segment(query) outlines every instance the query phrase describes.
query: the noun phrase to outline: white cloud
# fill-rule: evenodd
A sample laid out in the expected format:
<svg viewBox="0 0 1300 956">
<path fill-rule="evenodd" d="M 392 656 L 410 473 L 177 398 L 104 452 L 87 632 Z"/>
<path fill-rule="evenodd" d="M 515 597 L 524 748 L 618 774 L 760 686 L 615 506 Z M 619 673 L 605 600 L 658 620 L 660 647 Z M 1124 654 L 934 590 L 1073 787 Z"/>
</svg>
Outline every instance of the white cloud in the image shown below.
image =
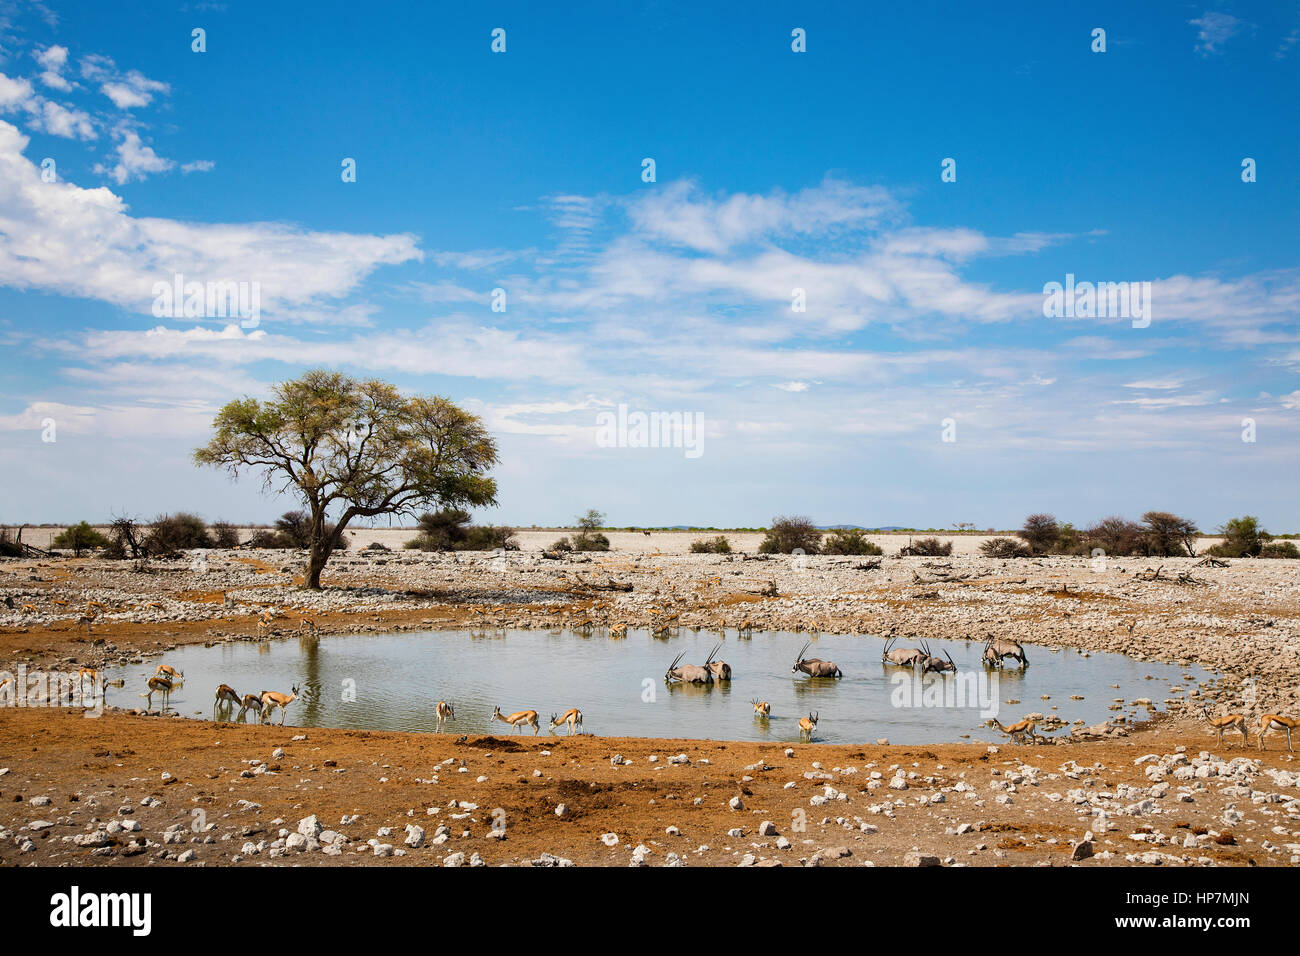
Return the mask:
<svg viewBox="0 0 1300 956">
<path fill-rule="evenodd" d="M 53 45 L 40 52 L 35 57 L 38 63 L 44 69 L 39 78 L 46 86 L 66 92 L 72 90 L 72 85 L 62 74 L 68 59 L 68 48 L 57 45 Z"/>
<path fill-rule="evenodd" d="M 1205 55 L 1220 53 L 1229 39 L 1241 32 L 1247 23 L 1229 14 L 1209 10 L 1199 18 L 1188 21 L 1191 25 L 1198 27 L 1198 42 L 1195 49 Z"/>
<path fill-rule="evenodd" d="M 22 154 L 29 141 L 13 126 L 0 120 L 0 283 L 20 289 L 32 288 L 67 295 L 97 299 L 148 314 L 154 301 L 153 284 L 183 273 L 188 281 L 258 281 L 263 315 L 281 308 L 315 307 L 348 294 L 376 268 L 420 258 L 415 237 L 408 234 L 375 235 L 311 231 L 275 223 L 204 224 L 131 216 L 121 198 L 105 187 L 86 189 L 67 182 L 42 183 L 39 169 Z"/>
<path fill-rule="evenodd" d="M 167 95 L 171 89 L 167 83 L 150 79 L 135 69 L 122 73 L 111 58 L 100 55 L 92 55 L 84 58 L 81 63 L 81 73 L 84 78 L 99 83 L 101 92 L 111 100 L 118 109 L 127 110 L 149 105 L 156 94 Z"/>
<path fill-rule="evenodd" d="M 97 173 L 107 173 L 120 185 L 136 180 L 144 180 L 148 174 L 169 171 L 177 166 L 174 161 L 158 156 L 151 146 L 143 144 L 138 134 L 133 131 L 119 131 L 119 141 L 115 149 L 118 157 L 118 162 L 109 169 L 101 164 L 94 167 Z"/>
<path fill-rule="evenodd" d="M 182 173 L 187 174 L 194 172 L 207 172 L 212 170 L 216 166 L 213 160 L 198 160 L 191 162 L 182 164 L 180 168 Z"/>
</svg>

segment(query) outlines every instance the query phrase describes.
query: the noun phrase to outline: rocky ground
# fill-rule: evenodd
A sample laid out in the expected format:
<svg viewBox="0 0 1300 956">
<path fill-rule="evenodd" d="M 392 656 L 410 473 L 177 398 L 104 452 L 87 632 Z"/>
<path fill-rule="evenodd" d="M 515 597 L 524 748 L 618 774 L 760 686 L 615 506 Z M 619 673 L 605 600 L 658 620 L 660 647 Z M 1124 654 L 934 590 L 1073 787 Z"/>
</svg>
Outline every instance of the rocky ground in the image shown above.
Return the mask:
<svg viewBox="0 0 1300 956">
<path fill-rule="evenodd" d="M 1279 737 L 1262 757 L 1253 747 L 1236 763 L 1206 735 L 1198 708 L 1294 714 L 1300 709 L 1299 561 L 1235 561 L 1225 568 L 1198 566 L 1195 561 L 889 557 L 882 558 L 719 556 L 620 551 L 552 560 L 535 551 L 496 556 L 353 551 L 335 555 L 319 594 L 300 590 L 304 556 L 296 552 L 205 551 L 171 563 L 55 559 L 0 562 L 0 630 L 0 669 L 57 668 L 143 660 L 180 644 L 255 639 L 258 615 L 271 610 L 276 633 L 291 634 L 303 616 L 316 620 L 322 634 L 460 627 L 523 629 L 580 624 L 646 626 L 673 616 L 683 627 L 776 629 L 925 638 L 1001 637 L 1203 666 L 1226 673 L 1222 686 L 1169 701 L 1155 726 L 1093 728 L 1093 739 L 1055 747 L 950 745 L 783 748 L 751 743 L 595 738 L 515 740 L 220 725 L 115 712 L 91 721 L 56 710 L 0 710 L 0 861 L 149 862 L 193 851 L 197 863 L 373 861 L 376 853 L 393 862 L 529 862 L 548 854 L 580 863 L 630 863 L 637 854 L 649 863 L 907 863 L 909 852 L 951 863 L 1066 862 L 1090 829 L 1093 863 L 1295 863 L 1299 828 L 1296 773 Z M 91 600 L 102 602 L 87 630 L 77 622 Z M 504 810 L 504 829 L 492 827 L 496 808 Z"/>
</svg>

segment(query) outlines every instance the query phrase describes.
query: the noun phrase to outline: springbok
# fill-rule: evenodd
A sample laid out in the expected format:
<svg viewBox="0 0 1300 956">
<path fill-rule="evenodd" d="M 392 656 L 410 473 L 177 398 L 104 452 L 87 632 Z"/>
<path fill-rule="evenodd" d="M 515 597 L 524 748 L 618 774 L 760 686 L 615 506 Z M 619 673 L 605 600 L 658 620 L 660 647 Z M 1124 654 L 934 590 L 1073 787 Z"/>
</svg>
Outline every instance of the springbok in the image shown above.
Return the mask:
<svg viewBox="0 0 1300 956">
<path fill-rule="evenodd" d="M 539 732 L 540 726 L 538 713 L 534 710 L 527 710 L 513 713 L 507 716 L 502 714 L 500 707 L 496 705 L 491 719 L 507 723 L 512 726 L 512 731 L 524 725 L 533 727 L 535 737 Z"/>
<path fill-rule="evenodd" d="M 684 683 L 696 683 L 711 684 L 715 681 L 712 667 L 714 656 L 722 645 L 719 643 L 714 646 L 708 658 L 703 666 L 691 665 L 679 665 L 685 652 L 679 653 L 675 658 L 665 674 L 665 682 L 670 683 L 677 681 Z"/>
<path fill-rule="evenodd" d="M 747 616 L 738 624 L 738 637 L 747 638 L 752 637 L 753 629 L 751 619 Z"/>
<path fill-rule="evenodd" d="M 796 674 L 802 672 L 813 678 L 838 678 L 843 676 L 842 672 L 834 662 L 821 660 L 816 658 L 806 659 L 802 656 L 812 643 L 807 642 L 800 651 L 792 668 L 792 673 Z"/>
<path fill-rule="evenodd" d="M 84 626 L 87 637 L 91 637 L 91 629 L 96 619 L 97 615 L 93 614 L 84 614 L 79 616 L 77 622 L 78 632 L 79 634 Z"/>
<path fill-rule="evenodd" d="M 801 738 L 806 735 L 811 743 L 812 735 L 816 728 L 819 720 L 819 713 L 810 712 L 807 717 L 801 717 L 799 721 L 800 733 Z"/>
<path fill-rule="evenodd" d="M 946 650 L 944 652 L 946 661 L 939 658 L 931 653 L 928 643 L 923 641 L 924 657 L 920 662 L 922 676 L 932 671 L 942 673 L 950 671 L 955 673 L 957 669 L 955 664 Z"/>
<path fill-rule="evenodd" d="M 1216 733 L 1220 744 L 1222 744 L 1224 732 L 1231 729 L 1236 729 L 1242 734 L 1244 747 L 1248 739 L 1248 729 L 1245 717 L 1240 714 L 1230 714 L 1220 717 L 1211 717 L 1208 710 L 1208 705 L 1203 704 L 1202 711 L 1205 719 Z"/>
<path fill-rule="evenodd" d="M 183 682 L 184 678 L 184 672 L 166 664 L 159 664 L 156 670 L 155 676 L 166 677 L 174 683 Z"/>
<path fill-rule="evenodd" d="M 729 664 L 723 661 L 714 661 L 709 664 L 710 670 L 716 681 L 732 681 L 732 670 Z"/>
<path fill-rule="evenodd" d="M 233 708 L 241 703 L 241 699 L 234 689 L 228 685 L 223 683 L 217 687 L 214 698 L 214 720 L 216 720 L 220 712 L 224 709 L 228 714 L 233 712 Z"/>
<path fill-rule="evenodd" d="M 272 716 L 276 708 L 281 709 L 281 726 L 284 725 L 288 705 L 294 701 L 299 695 L 299 686 L 293 685 L 289 695 L 277 692 L 264 691 L 261 696 L 262 702 L 261 719 L 264 723 L 268 717 Z"/>
<path fill-rule="evenodd" d="M 1025 652 L 1021 644 L 1013 640 L 998 639 L 990 635 L 985 644 L 983 659 L 987 663 L 990 658 L 990 650 L 997 661 L 996 666 L 1003 666 L 1004 661 L 1008 658 L 1018 661 L 1022 667 L 1027 667 L 1029 663 Z"/>
<path fill-rule="evenodd" d="M 268 609 L 259 614 L 257 625 L 257 634 L 259 638 L 273 631 L 274 620 L 276 616 L 274 610 Z"/>
<path fill-rule="evenodd" d="M 583 720 L 583 716 L 581 712 L 578 708 L 571 708 L 562 715 L 558 717 L 552 712 L 550 719 L 550 730 L 553 735 L 558 726 L 568 724 L 568 735 L 572 735 L 576 727 L 582 725 Z"/>
<path fill-rule="evenodd" d="M 890 637 L 886 642 L 882 656 L 882 663 L 888 665 L 914 667 L 928 656 L 925 652 L 918 648 L 900 649 L 893 648 L 893 644 L 897 641 L 897 637 Z"/>
<path fill-rule="evenodd" d="M 107 612 L 109 608 L 106 602 L 95 600 L 87 600 L 85 604 L 85 609 L 87 613 L 98 612 Z"/>
<path fill-rule="evenodd" d="M 1035 737 L 1035 722 L 1026 718 L 1007 726 L 1002 725 L 995 717 L 990 721 L 1003 733 L 1007 735 L 1012 739 L 1019 737 L 1022 743 Z"/>
<path fill-rule="evenodd" d="M 622 639 L 627 637 L 627 624 L 624 622 L 620 622 L 611 626 L 609 630 L 609 639 Z"/>
<path fill-rule="evenodd" d="M 454 708 L 450 703 L 440 700 L 435 707 L 436 725 L 435 732 L 440 732 L 443 725 L 446 721 L 455 719 Z"/>
<path fill-rule="evenodd" d="M 1269 731 L 1284 731 L 1287 736 L 1288 751 L 1292 753 L 1292 731 L 1300 724 L 1299 720 L 1275 714 L 1265 714 L 1259 719 L 1258 742 L 1260 751 L 1265 750 L 1264 738 Z"/>
<path fill-rule="evenodd" d="M 246 719 L 246 713 L 251 710 L 260 716 L 263 708 L 263 700 L 261 694 L 245 694 L 240 699 L 240 712 L 235 719 L 243 723 Z"/>
<path fill-rule="evenodd" d="M 754 709 L 755 715 L 764 718 L 770 718 L 771 712 L 771 704 L 767 701 L 761 701 L 755 698 L 750 701 Z"/>
<path fill-rule="evenodd" d="M 20 613 L 25 614 L 32 614 L 37 613 L 37 608 L 34 604 L 28 603 L 22 605 Z"/>
<path fill-rule="evenodd" d="M 163 712 L 167 709 L 170 693 L 173 688 L 173 682 L 164 677 L 154 676 L 147 681 L 147 691 L 138 695 L 143 698 L 147 698 L 148 709 L 152 709 L 152 695 L 159 692 L 162 697 L 162 706 Z"/>
<path fill-rule="evenodd" d="M 304 617 L 299 621 L 298 630 L 300 634 L 305 632 L 307 636 L 314 638 L 318 637 L 319 628 L 314 619 Z"/>
</svg>

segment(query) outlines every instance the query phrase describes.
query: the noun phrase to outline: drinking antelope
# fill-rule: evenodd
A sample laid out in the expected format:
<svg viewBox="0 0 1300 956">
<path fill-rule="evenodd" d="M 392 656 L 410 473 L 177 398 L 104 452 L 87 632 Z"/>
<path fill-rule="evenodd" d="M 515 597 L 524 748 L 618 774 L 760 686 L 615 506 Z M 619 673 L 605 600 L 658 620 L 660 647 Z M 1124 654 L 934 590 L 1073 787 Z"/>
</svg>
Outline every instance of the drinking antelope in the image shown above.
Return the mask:
<svg viewBox="0 0 1300 956">
<path fill-rule="evenodd" d="M 246 714 L 250 709 L 259 715 L 259 721 L 263 706 L 262 694 L 245 694 L 240 700 L 240 711 L 236 719 L 242 723 L 246 720 Z"/>
<path fill-rule="evenodd" d="M 806 659 L 802 656 L 812 643 L 807 642 L 800 651 L 792 668 L 792 673 L 796 674 L 802 672 L 813 678 L 838 678 L 843 676 L 842 672 L 834 662 L 821 660 L 816 658 Z"/>
<path fill-rule="evenodd" d="M 314 638 L 318 636 L 318 626 L 314 620 L 309 618 L 302 618 L 299 622 L 298 629 L 300 634 L 305 632 L 310 637 Z"/>
<path fill-rule="evenodd" d="M 1035 722 L 1026 718 L 1007 726 L 1002 725 L 996 718 L 992 718 L 992 722 L 999 730 L 1013 739 L 1019 737 L 1022 743 L 1035 737 L 1034 731 Z"/>
<path fill-rule="evenodd" d="M 1244 747 L 1248 738 L 1248 731 L 1245 717 L 1240 714 L 1230 714 L 1220 717 L 1210 717 L 1207 704 L 1202 706 L 1203 716 L 1217 735 L 1219 744 L 1223 744 L 1223 732 L 1232 729 L 1236 729 L 1242 734 Z"/>
<path fill-rule="evenodd" d="M 665 682 L 670 683 L 677 681 L 684 683 L 697 683 L 710 684 L 714 683 L 713 658 L 721 646 L 719 642 L 714 647 L 704 665 L 679 665 L 685 652 L 679 653 L 675 658 L 665 674 Z"/>
<path fill-rule="evenodd" d="M 234 707 L 240 704 L 241 699 L 234 689 L 223 683 L 217 687 L 214 698 L 214 721 L 222 709 L 229 713 L 233 712 Z"/>
<path fill-rule="evenodd" d="M 997 663 L 991 666 L 1001 667 L 1008 658 L 1018 661 L 1022 667 L 1027 667 L 1029 663 L 1024 649 L 1017 641 L 993 638 L 991 635 L 986 642 L 983 658 L 987 664 L 991 656 L 996 658 Z"/>
<path fill-rule="evenodd" d="M 941 673 L 950 671 L 955 673 L 957 669 L 955 664 L 946 650 L 944 652 L 947 661 L 942 660 L 931 653 L 928 643 L 923 642 L 924 656 L 920 663 L 922 676 L 929 672 L 934 671 Z"/>
<path fill-rule="evenodd" d="M 517 729 L 522 725 L 534 727 L 534 736 L 538 734 L 540 727 L 538 713 L 534 710 L 527 710 L 513 713 L 507 716 L 502 715 L 500 708 L 496 705 L 491 720 L 497 720 L 511 725 L 512 729 Z"/>
<path fill-rule="evenodd" d="M 1292 731 L 1300 724 L 1298 720 L 1275 714 L 1265 714 L 1259 719 L 1258 742 L 1260 751 L 1265 750 L 1264 739 L 1267 732 L 1274 731 L 1284 731 L 1287 736 L 1288 751 L 1292 753 Z"/>
<path fill-rule="evenodd" d="M 624 622 L 620 622 L 611 626 L 609 630 L 609 639 L 622 639 L 627 637 L 627 624 Z"/>
<path fill-rule="evenodd" d="M 753 630 L 751 621 L 749 617 L 745 617 L 738 625 L 738 637 L 747 638 L 752 637 L 752 632 Z"/>
<path fill-rule="evenodd" d="M 154 675 L 164 677 L 176 683 L 184 680 L 184 673 L 167 664 L 159 664 Z"/>
<path fill-rule="evenodd" d="M 928 656 L 925 652 L 918 648 L 898 649 L 893 648 L 893 644 L 897 641 L 897 637 L 890 637 L 886 642 L 882 656 L 882 663 L 889 665 L 914 667 Z"/>
<path fill-rule="evenodd" d="M 812 735 L 816 728 L 819 720 L 819 713 L 810 712 L 807 717 L 801 717 L 799 721 L 800 733 L 801 738 L 806 735 L 811 743 Z"/>
<path fill-rule="evenodd" d="M 443 725 L 446 721 L 455 719 L 454 708 L 450 703 L 440 700 L 437 704 L 435 709 L 436 721 L 436 732 L 440 732 Z"/>
<path fill-rule="evenodd" d="M 164 677 L 154 676 L 147 681 L 147 691 L 138 695 L 143 698 L 147 698 L 148 709 L 152 709 L 152 695 L 156 692 L 161 694 L 163 712 L 167 709 L 170 693 L 173 688 L 173 682 Z"/>
<path fill-rule="evenodd" d="M 764 718 L 770 718 L 771 712 L 771 706 L 769 702 L 756 699 L 752 699 L 751 704 L 754 709 L 755 715 Z"/>
<path fill-rule="evenodd" d="M 568 735 L 572 735 L 576 727 L 582 725 L 583 720 L 583 716 L 581 712 L 578 708 L 571 708 L 558 718 L 553 712 L 550 719 L 550 729 L 553 735 L 556 728 L 561 725 L 568 724 Z"/>
<path fill-rule="evenodd" d="M 732 670 L 730 665 L 723 661 L 714 661 L 708 665 L 716 681 L 732 681 Z"/>
<path fill-rule="evenodd" d="M 262 702 L 261 719 L 264 723 L 268 717 L 273 715 L 275 709 L 280 708 L 282 716 L 281 725 L 283 727 L 287 711 L 287 706 L 299 696 L 299 689 L 298 685 L 293 685 L 289 695 L 277 692 L 263 692 L 261 698 Z"/>
</svg>

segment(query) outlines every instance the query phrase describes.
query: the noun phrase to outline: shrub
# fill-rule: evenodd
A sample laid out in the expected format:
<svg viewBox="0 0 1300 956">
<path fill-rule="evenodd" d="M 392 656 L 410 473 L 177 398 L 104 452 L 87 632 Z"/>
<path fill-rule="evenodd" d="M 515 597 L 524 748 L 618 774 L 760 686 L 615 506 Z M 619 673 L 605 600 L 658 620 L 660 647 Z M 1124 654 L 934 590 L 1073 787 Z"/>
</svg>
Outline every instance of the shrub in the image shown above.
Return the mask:
<svg viewBox="0 0 1300 956">
<path fill-rule="evenodd" d="M 1300 550 L 1293 541 L 1272 541 L 1261 548 L 1259 557 L 1265 559 L 1300 558 Z"/>
<path fill-rule="evenodd" d="M 566 536 L 559 539 L 550 546 L 549 550 L 560 552 L 572 552 L 574 548 L 569 538 Z"/>
<path fill-rule="evenodd" d="M 83 550 L 88 550 L 107 547 L 110 543 L 108 538 L 84 520 L 78 524 L 67 528 L 53 539 L 51 547 L 57 549 L 72 550 L 75 557 L 80 557 Z"/>
<path fill-rule="evenodd" d="M 983 555 L 991 558 L 1006 559 L 1032 556 L 1032 552 L 1027 544 L 1008 537 L 995 537 L 981 543 L 980 550 Z"/>
<path fill-rule="evenodd" d="M 726 554 L 731 553 L 731 547 L 728 539 L 723 534 L 710 539 L 706 538 L 698 539 L 690 544 L 691 553 L 703 553 Z"/>
<path fill-rule="evenodd" d="M 599 533 L 599 529 L 604 526 L 605 516 L 596 509 L 590 509 L 584 516 L 580 516 L 577 520 L 578 532 L 572 536 L 572 549 L 579 552 L 600 551 L 608 551 L 610 547 L 609 539 L 603 534 Z"/>
<path fill-rule="evenodd" d="M 419 535 L 405 543 L 405 548 L 429 551 L 481 551 L 502 549 L 517 550 L 518 545 L 513 528 L 490 526 L 472 526 L 470 514 L 462 509 L 443 509 L 436 512 L 426 513 L 418 519 Z"/>
<path fill-rule="evenodd" d="M 213 547 L 221 549 L 230 549 L 238 547 L 240 543 L 240 539 L 238 531 L 232 523 L 222 521 L 212 523 L 211 530 Z"/>
<path fill-rule="evenodd" d="M 279 532 L 268 529 L 255 529 L 247 542 L 248 547 L 260 549 L 290 549 L 296 546 L 285 536 Z"/>
<path fill-rule="evenodd" d="M 1216 556 L 1237 557 L 1259 555 L 1266 544 L 1271 540 L 1271 536 L 1260 526 L 1257 518 L 1253 516 L 1242 516 L 1228 521 L 1217 530 L 1224 537 L 1224 541 L 1208 550 Z"/>
<path fill-rule="evenodd" d="M 127 517 L 115 517 L 110 527 L 110 543 L 105 553 L 107 557 L 118 559 L 124 559 L 128 557 L 135 559 L 141 556 L 142 548 L 141 540 L 142 534 L 135 520 Z"/>
<path fill-rule="evenodd" d="M 463 547 L 464 550 L 475 551 L 519 550 L 519 544 L 513 528 L 502 526 L 484 525 L 486 526 L 473 526 L 468 529 L 468 535 Z"/>
<path fill-rule="evenodd" d="M 23 548 L 8 528 L 0 529 L 0 557 L 23 557 Z"/>
<path fill-rule="evenodd" d="M 820 546 L 823 554 L 832 555 L 882 555 L 883 551 L 879 546 L 867 539 L 866 532 L 861 529 L 833 529 L 823 540 Z"/>
<path fill-rule="evenodd" d="M 953 547 L 952 541 L 940 542 L 935 536 L 918 540 L 911 544 L 905 551 L 912 555 L 933 557 L 940 556 L 951 556 Z"/>
<path fill-rule="evenodd" d="M 390 551 L 391 549 L 379 542 L 372 542 L 363 549 L 371 552 L 371 550 L 384 551 Z M 409 547 L 411 543 L 409 541 L 405 547 Z"/>
<path fill-rule="evenodd" d="M 174 515 L 164 514 L 155 518 L 141 544 L 141 548 L 149 557 L 164 557 L 182 550 L 211 548 L 214 544 L 203 520 L 196 515 L 182 512 Z"/>
<path fill-rule="evenodd" d="M 819 554 L 822 537 L 822 532 L 816 528 L 811 520 L 804 516 L 777 516 L 772 521 L 759 548 L 759 552 L 766 554 L 779 553 L 788 554 L 800 549 L 804 554 Z"/>
<path fill-rule="evenodd" d="M 1146 528 L 1144 537 L 1147 554 L 1154 556 L 1183 556 L 1194 553 L 1194 540 L 1198 530 L 1194 522 L 1167 512 L 1148 511 L 1141 518 Z"/>
<path fill-rule="evenodd" d="M 1143 549 L 1144 529 L 1139 525 L 1120 516 L 1111 516 L 1101 520 L 1084 532 L 1085 545 L 1089 549 L 1100 548 L 1109 556 L 1126 556 L 1140 553 Z"/>
<path fill-rule="evenodd" d="M 1022 530 L 1016 532 L 1034 554 L 1046 554 L 1057 546 L 1061 537 L 1061 530 L 1055 517 L 1049 514 L 1038 513 L 1027 516 Z"/>
</svg>

